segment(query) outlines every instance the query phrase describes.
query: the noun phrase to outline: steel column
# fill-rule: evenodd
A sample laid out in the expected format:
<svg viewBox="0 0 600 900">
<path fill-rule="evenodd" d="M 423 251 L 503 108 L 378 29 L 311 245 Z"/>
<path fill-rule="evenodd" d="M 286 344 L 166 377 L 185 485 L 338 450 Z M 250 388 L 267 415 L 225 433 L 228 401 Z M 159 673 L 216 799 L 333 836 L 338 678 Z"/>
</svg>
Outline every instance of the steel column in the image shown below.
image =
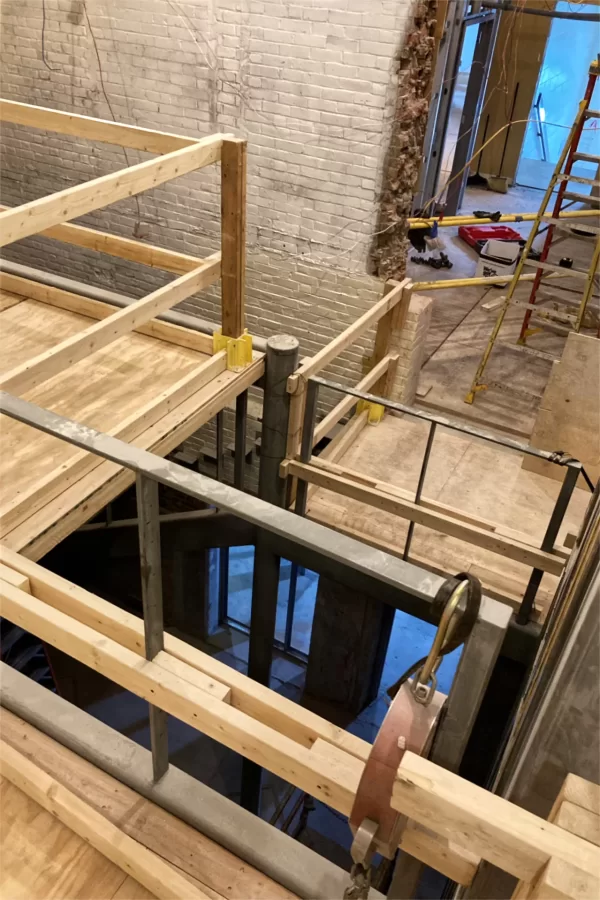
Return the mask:
<svg viewBox="0 0 600 900">
<path fill-rule="evenodd" d="M 281 507 L 285 506 L 285 495 L 286 481 L 280 477 L 280 466 L 286 455 L 287 436 L 290 402 L 290 396 L 287 391 L 287 379 L 298 366 L 299 344 L 296 338 L 286 335 L 276 335 L 268 339 L 264 383 L 264 393 L 260 455 L 259 498 Z"/>
<path fill-rule="evenodd" d="M 157 482 L 141 474 L 137 474 L 136 485 L 141 582 L 144 624 L 145 650 L 146 659 L 151 660 L 164 648 L 164 638 L 162 584 L 158 486 Z M 149 709 L 151 743 L 154 781 L 158 781 L 167 772 L 169 764 L 168 749 L 168 720 L 166 712 L 150 704 Z"/>
<path fill-rule="evenodd" d="M 422 464 L 421 468 L 414 502 L 418 504 L 421 498 L 429 460 L 437 426 L 435 422 L 431 422 Z M 403 555 L 403 560 L 408 560 L 410 547 L 411 546 L 415 523 L 412 520 L 409 524 Z"/>
<path fill-rule="evenodd" d="M 552 551 L 570 501 L 582 469 L 581 463 L 574 461 L 567 464 L 565 476 L 558 496 L 545 534 L 541 546 L 542 550 L 548 552 Z M 541 569 L 533 569 L 516 618 L 519 624 L 526 624 L 530 619 L 533 611 L 535 598 L 544 573 Z"/>
<path fill-rule="evenodd" d="M 291 336 L 280 335 L 268 338 L 265 373 L 259 483 L 259 497 L 278 508 L 285 504 L 285 480 L 280 477 L 280 466 L 286 454 L 290 399 L 287 389 L 287 379 L 298 366 L 298 341 Z M 255 544 L 252 602 L 249 643 L 248 676 L 263 684 L 269 684 L 273 654 L 279 582 L 280 557 L 274 553 L 264 532 L 259 530 Z M 258 814 L 260 810 L 262 768 L 245 758 L 242 766 L 241 805 Z"/>
<path fill-rule="evenodd" d="M 245 472 L 246 444 L 248 394 L 246 389 L 236 399 L 235 422 L 234 476 L 234 486 L 240 490 L 244 490 Z"/>
<path fill-rule="evenodd" d="M 216 414 L 216 480 L 220 482 L 224 481 L 224 411 L 222 410 Z"/>
</svg>

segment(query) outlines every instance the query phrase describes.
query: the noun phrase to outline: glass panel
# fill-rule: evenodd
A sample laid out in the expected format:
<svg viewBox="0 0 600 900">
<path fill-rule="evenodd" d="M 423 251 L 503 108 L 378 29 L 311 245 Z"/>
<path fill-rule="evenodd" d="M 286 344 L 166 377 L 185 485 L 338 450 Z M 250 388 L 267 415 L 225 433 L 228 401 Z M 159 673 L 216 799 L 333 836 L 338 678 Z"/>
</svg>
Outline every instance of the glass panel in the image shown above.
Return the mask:
<svg viewBox="0 0 600 900">
<path fill-rule="evenodd" d="M 229 547 L 229 565 L 228 569 L 229 577 L 227 605 L 227 616 L 232 619 L 246 626 L 250 626 L 253 575 L 254 557 L 254 545 Z"/>
<path fill-rule="evenodd" d="M 308 654 L 315 608 L 318 577 L 317 573 L 302 567 L 297 567 L 296 584 L 296 596 L 292 624 L 292 629 L 290 646 L 292 650 L 303 653 Z M 280 642 L 285 642 L 285 633 L 292 567 L 290 561 L 281 559 L 276 630 L 276 637 Z"/>
<path fill-rule="evenodd" d="M 588 69 L 598 50 L 598 28 L 588 22 L 555 19 L 552 23 L 524 142 L 517 174 L 517 182 L 523 185 L 546 189 L 576 115 L 579 103 L 583 97 L 589 76 Z M 598 119 L 593 119 L 587 122 L 578 147 L 579 151 L 599 155 Z M 572 173 L 585 177 L 595 177 L 596 164 L 577 161 Z M 577 13 L 598 12 L 598 6 L 591 4 L 577 4 Z M 556 4 L 557 11 L 573 11 L 573 4 L 562 0 Z M 600 86 L 597 82 L 591 105 L 596 110 L 600 102 Z M 572 189 L 579 193 L 590 193 L 591 185 L 578 185 Z"/>
</svg>

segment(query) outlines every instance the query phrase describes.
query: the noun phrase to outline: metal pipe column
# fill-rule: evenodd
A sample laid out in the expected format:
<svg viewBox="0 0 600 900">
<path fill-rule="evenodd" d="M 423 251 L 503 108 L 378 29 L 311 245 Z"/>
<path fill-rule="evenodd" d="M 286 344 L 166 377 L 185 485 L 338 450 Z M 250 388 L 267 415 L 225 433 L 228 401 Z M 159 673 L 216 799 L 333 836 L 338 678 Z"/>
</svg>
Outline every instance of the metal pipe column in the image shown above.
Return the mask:
<svg viewBox="0 0 600 900">
<path fill-rule="evenodd" d="M 282 508 L 285 503 L 285 481 L 280 477 L 279 468 L 286 454 L 290 399 L 287 389 L 287 378 L 297 369 L 299 346 L 297 339 L 286 335 L 277 335 L 267 340 L 259 479 L 259 498 Z M 265 685 L 269 684 L 273 652 L 279 582 L 280 559 L 269 546 L 268 536 L 261 530 L 257 535 L 254 560 L 252 603 L 249 644 L 248 676 Z M 242 769 L 241 804 L 247 809 L 259 814 L 262 768 L 250 761 L 244 759 Z"/>
</svg>

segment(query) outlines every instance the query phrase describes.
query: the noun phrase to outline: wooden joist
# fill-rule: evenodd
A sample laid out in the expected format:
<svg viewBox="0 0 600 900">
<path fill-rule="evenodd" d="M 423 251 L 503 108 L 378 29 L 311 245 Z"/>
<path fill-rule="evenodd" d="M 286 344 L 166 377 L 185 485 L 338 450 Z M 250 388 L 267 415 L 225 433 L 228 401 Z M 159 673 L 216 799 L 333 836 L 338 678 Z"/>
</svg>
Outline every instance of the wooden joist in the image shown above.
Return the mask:
<svg viewBox="0 0 600 900">
<path fill-rule="evenodd" d="M 483 789 L 415 754 L 407 751 L 403 756 L 393 788 L 392 807 L 478 855 L 507 872 L 528 883 L 534 882 L 551 860 L 557 860 L 582 871 L 593 879 L 600 873 L 600 850 L 592 844 Z"/>
<path fill-rule="evenodd" d="M 185 274 L 202 263 L 202 259 L 159 247 L 136 240 L 74 224 L 64 223 L 42 230 L 38 235 L 110 255 L 177 274 Z M 5 211 L 11 207 L 0 206 L 0 211 Z"/>
<path fill-rule="evenodd" d="M 143 659 L 143 634 L 140 620 L 0 546 L 1 560 L 18 564 L 17 570 L 27 572 L 33 592 L 42 594 L 53 603 L 78 614 L 77 619 L 44 602 L 0 581 L 3 615 L 102 674 L 261 765 L 348 816 L 370 745 L 258 684 L 216 660 L 165 633 L 165 649 L 152 663 Z M 439 837 L 415 826 L 406 831 L 400 847 L 451 877 L 459 876 L 468 884 L 477 870 L 474 858 Z M 199 689 L 189 680 L 194 661 L 208 672 L 223 674 L 218 684 L 231 685 L 230 706 L 208 691 Z M 323 744 L 333 747 L 333 758 L 322 751 Z M 95 629 L 81 623 L 80 617 L 95 625 Z M 136 650 L 129 650 L 126 644 L 133 644 Z M 186 668 L 178 670 L 176 663 Z"/>
<path fill-rule="evenodd" d="M 154 153 L 163 154 L 194 145 L 199 139 L 191 138 L 101 119 L 2 99 L 0 103 L 0 121 L 67 134 L 93 141 L 97 141 Z"/>
<path fill-rule="evenodd" d="M 41 768 L 7 743 L 0 742 L 0 774 L 25 793 L 64 824 L 159 898 L 166 900 L 181 898 L 188 900 L 209 900 L 209 895 L 193 884 L 176 869 L 167 863 L 159 856 L 126 834 L 82 799 L 66 788 Z M 210 898 L 219 896 L 215 893 L 211 893 Z"/>
<path fill-rule="evenodd" d="M 216 134 L 170 153 L 66 189 L 0 213 L 0 247 L 8 244 L 157 186 L 219 160 L 224 135 Z"/>
<path fill-rule="evenodd" d="M 117 307 L 107 303 L 7 273 L 0 270 L 0 288 L 22 295 L 18 299 L 32 299 L 94 319 L 103 320 L 114 314 Z M 213 340 L 211 336 L 168 322 L 155 319 L 136 327 L 132 331 L 209 355 L 213 354 Z"/>
<path fill-rule="evenodd" d="M 564 569 L 564 558 L 535 548 L 516 540 L 456 519 L 400 497 L 391 492 L 383 491 L 311 464 L 305 464 L 295 460 L 286 460 L 283 465 L 287 475 L 298 477 L 327 490 L 334 491 L 357 501 L 408 519 L 416 523 L 466 541 L 529 566 L 533 566 L 557 575 Z"/>
<path fill-rule="evenodd" d="M 95 324 L 26 362 L 0 377 L 0 388 L 16 394 L 30 390 L 54 375 L 147 322 L 170 307 L 213 283 L 220 275 L 220 254 L 215 254 L 205 260 L 203 265 L 146 296 L 129 306 L 119 310 L 105 320 Z"/>
<path fill-rule="evenodd" d="M 112 436 L 135 444 L 136 439 L 152 424 L 164 416 L 226 370 L 226 352 L 222 351 L 209 359 L 205 359 L 170 387 L 158 394 L 108 432 Z M 80 451 L 42 479 L 34 482 L 29 489 L 14 496 L 0 509 L 0 536 L 9 533 L 25 515 L 30 516 L 80 478 L 83 473 L 92 471 L 103 463 L 103 459 L 86 451 Z"/>
<path fill-rule="evenodd" d="M 394 284 L 393 288 L 377 303 L 314 356 L 301 365 L 299 369 L 288 379 L 288 392 L 294 394 L 298 389 L 300 384 L 319 372 L 350 346 L 363 334 L 394 308 L 401 300 L 404 289 L 411 282 L 407 279 L 400 283 Z"/>
<path fill-rule="evenodd" d="M 347 395 L 315 426 L 313 440 L 313 448 L 324 437 L 329 433 L 334 426 L 344 416 L 360 401 L 352 395 Z M 397 355 L 388 355 L 378 362 L 370 371 L 356 386 L 356 390 L 366 392 L 382 379 L 390 367 L 398 359 Z"/>
</svg>

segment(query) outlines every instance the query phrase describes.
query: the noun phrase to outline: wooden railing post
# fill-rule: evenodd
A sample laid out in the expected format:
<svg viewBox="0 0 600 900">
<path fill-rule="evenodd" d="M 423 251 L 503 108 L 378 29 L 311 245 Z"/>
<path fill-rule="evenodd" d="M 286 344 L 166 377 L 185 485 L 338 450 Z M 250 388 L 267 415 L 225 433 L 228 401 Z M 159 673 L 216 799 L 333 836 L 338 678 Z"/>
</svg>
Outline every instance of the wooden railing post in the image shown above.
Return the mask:
<svg viewBox="0 0 600 900">
<path fill-rule="evenodd" d="M 246 207 L 246 157 L 247 143 L 244 139 L 227 137 L 223 141 L 221 152 L 221 243 L 222 265 L 221 283 L 222 299 L 222 334 L 237 339 L 244 331 Z"/>
<path fill-rule="evenodd" d="M 372 361 L 372 368 L 379 364 L 385 357 L 389 355 L 393 344 L 393 339 L 404 327 L 412 290 L 412 285 L 408 279 L 404 281 L 402 291 L 402 298 L 378 323 L 375 339 L 374 350 Z M 398 362 L 397 358 L 390 365 L 382 378 L 373 387 L 372 392 L 378 396 L 390 399 L 393 388 Z M 385 296 L 398 286 L 396 281 L 387 281 L 384 286 L 383 296 Z"/>
</svg>

